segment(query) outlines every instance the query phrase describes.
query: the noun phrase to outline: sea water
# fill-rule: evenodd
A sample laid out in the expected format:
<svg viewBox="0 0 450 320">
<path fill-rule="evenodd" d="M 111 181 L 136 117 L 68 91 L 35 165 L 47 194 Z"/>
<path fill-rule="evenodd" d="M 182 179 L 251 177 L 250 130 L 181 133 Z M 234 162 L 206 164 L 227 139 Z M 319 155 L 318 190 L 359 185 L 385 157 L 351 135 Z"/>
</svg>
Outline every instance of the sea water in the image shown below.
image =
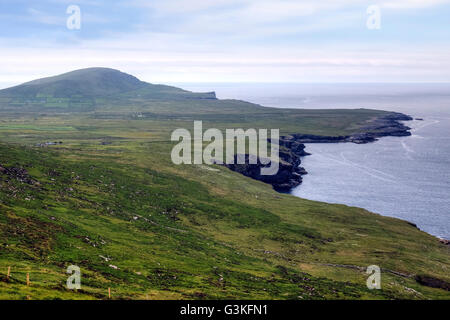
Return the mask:
<svg viewBox="0 0 450 320">
<path fill-rule="evenodd" d="M 424 121 L 416 120 L 405 123 L 412 128 L 412 137 L 385 137 L 374 143 L 359 145 L 350 143 L 328 144 L 306 144 L 306 150 L 313 155 L 303 158 L 302 165 L 310 173 L 305 176 L 301 185 L 292 191 L 293 195 L 308 199 L 360 207 L 384 215 L 403 219 L 415 223 L 422 230 L 439 237 L 450 239 L 450 84 L 269 84 L 177 84 L 185 89 L 196 91 L 216 91 L 218 97 L 222 99 L 228 98 L 245 100 L 267 106 L 285 108 L 368 108 L 403 112 Z"/>
</svg>

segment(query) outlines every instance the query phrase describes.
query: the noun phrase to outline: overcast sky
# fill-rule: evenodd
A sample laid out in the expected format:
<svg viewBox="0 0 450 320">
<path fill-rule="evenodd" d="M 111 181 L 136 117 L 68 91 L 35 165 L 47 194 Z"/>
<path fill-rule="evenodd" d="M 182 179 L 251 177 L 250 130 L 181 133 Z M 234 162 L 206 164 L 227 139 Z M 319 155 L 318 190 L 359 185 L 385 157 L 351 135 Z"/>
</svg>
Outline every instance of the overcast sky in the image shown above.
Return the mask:
<svg viewBox="0 0 450 320">
<path fill-rule="evenodd" d="M 53 75 L 79 68 L 98 66 L 115 68 L 137 76 L 144 81 L 160 83 L 187 82 L 444 82 L 450 81 L 450 0 L 237 0 L 90 0 L 0 0 L 0 88 L 45 76 Z M 78 5 L 81 10 L 81 30 L 67 29 L 68 5 Z M 369 29 L 367 9 L 370 5 L 378 5 L 381 13 L 381 29 Z"/>
</svg>

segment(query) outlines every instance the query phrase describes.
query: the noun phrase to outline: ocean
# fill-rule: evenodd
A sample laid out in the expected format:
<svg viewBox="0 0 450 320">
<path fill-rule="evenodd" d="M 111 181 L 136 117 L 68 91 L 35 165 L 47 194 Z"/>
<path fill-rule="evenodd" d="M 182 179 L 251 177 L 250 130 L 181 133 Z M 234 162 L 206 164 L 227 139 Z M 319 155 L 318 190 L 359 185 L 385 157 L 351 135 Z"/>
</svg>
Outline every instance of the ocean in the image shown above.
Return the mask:
<svg viewBox="0 0 450 320">
<path fill-rule="evenodd" d="M 424 121 L 415 120 L 405 123 L 412 128 L 412 137 L 385 137 L 374 143 L 359 145 L 349 143 L 329 144 L 306 144 L 306 151 L 313 155 L 302 158 L 302 166 L 310 173 L 304 177 L 303 183 L 292 191 L 293 195 L 303 198 L 331 203 L 337 203 L 360 207 L 382 215 L 403 219 L 414 223 L 422 230 L 441 238 L 450 239 L 450 83 L 444 84 L 307 84 L 257 84 L 251 83 L 229 84 L 175 84 L 191 91 L 216 91 L 218 98 L 228 98 L 245 100 L 267 106 L 283 108 L 369 108 L 402 112 Z"/>
</svg>

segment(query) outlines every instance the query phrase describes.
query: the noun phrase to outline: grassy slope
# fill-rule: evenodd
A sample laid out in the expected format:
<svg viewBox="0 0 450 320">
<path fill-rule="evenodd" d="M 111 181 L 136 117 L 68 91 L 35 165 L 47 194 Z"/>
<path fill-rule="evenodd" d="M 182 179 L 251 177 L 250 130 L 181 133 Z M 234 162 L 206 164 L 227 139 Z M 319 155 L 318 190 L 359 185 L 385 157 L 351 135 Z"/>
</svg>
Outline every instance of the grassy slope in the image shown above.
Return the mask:
<svg viewBox="0 0 450 320">
<path fill-rule="evenodd" d="M 55 113 L 53 102 L 40 106 L 38 113 L 28 106 L 17 109 L 9 104 L 2 104 L 0 127 L 0 147 L 0 165 L 25 167 L 40 184 L 30 185 L 0 176 L 0 274 L 4 275 L 8 266 L 13 268 L 10 282 L 0 281 L 0 298 L 14 299 L 71 298 L 105 298 L 109 286 L 115 298 L 275 298 L 279 299 L 362 298 L 449 298 L 449 292 L 419 285 L 414 279 L 383 272 L 382 290 L 369 291 L 365 286 L 366 274 L 356 268 L 376 264 L 385 269 L 412 275 L 425 274 L 449 281 L 448 268 L 450 262 L 449 249 L 434 238 L 403 221 L 373 214 L 361 209 L 310 201 L 274 192 L 269 186 L 217 166 L 176 166 L 171 164 L 169 134 L 173 128 L 192 128 L 192 120 L 204 120 L 204 127 L 231 128 L 245 127 L 280 128 L 283 133 L 293 132 L 332 135 L 348 134 L 369 119 L 383 112 L 369 110 L 284 110 L 265 108 L 237 101 L 193 100 L 180 101 L 118 100 L 97 102 L 94 109 L 87 113 Z M 65 269 L 70 263 L 82 267 L 82 290 L 75 293 L 65 289 Z M 46 148 L 29 147 L 37 143 L 49 140 L 64 141 L 63 145 Z M 25 287 L 25 275 L 28 271 L 31 275 L 32 287 Z M 353 265 L 351 268 L 336 267 L 331 264 Z M 100 145 L 100 141 L 110 141 L 110 145 Z M 115 271 L 110 264 L 121 268 Z"/>
</svg>

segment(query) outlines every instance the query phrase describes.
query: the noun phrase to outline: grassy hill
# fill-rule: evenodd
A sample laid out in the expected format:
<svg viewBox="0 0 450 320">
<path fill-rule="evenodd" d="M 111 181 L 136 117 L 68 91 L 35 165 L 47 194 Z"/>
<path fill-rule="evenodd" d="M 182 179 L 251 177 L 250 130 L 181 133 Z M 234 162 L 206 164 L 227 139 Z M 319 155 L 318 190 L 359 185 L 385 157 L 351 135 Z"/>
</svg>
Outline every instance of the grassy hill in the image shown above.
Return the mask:
<svg viewBox="0 0 450 320">
<path fill-rule="evenodd" d="M 38 111 L 49 110 L 69 112 L 84 112 L 95 109 L 96 105 L 107 100 L 116 101 L 121 98 L 138 97 L 145 99 L 197 99 L 204 98 L 215 99 L 214 93 L 197 94 L 174 87 L 163 85 L 155 85 L 141 81 L 135 77 L 117 70 L 105 68 L 89 68 L 70 72 L 60 75 L 31 81 L 8 89 L 0 90 L 0 101 L 17 109 L 32 111 Z"/>
<path fill-rule="evenodd" d="M 5 96 L 16 97 L 26 97 L 33 98 L 41 96 L 52 96 L 56 98 L 68 98 L 76 96 L 83 97 L 92 97 L 110 95 L 131 91 L 146 86 L 147 84 L 130 75 L 112 69 L 102 68 L 91 68 L 87 69 L 83 69 L 70 72 L 60 75 L 31 81 L 2 91 Z"/>
<path fill-rule="evenodd" d="M 341 135 L 355 132 L 369 120 L 387 112 L 372 110 L 284 110 L 263 107 L 241 101 L 213 99 L 212 94 L 198 94 L 170 87 L 145 84 L 133 77 L 105 69 L 90 69 L 30 83 L 0 92 L 0 197 L 0 299 L 106 299 L 109 287 L 114 299 L 405 299 L 450 298 L 449 291 L 424 285 L 419 275 L 449 282 L 450 249 L 436 239 L 404 221 L 374 214 L 362 209 L 311 201 L 276 192 L 268 185 L 248 178 L 217 165 L 174 165 L 170 160 L 170 132 L 176 128 L 192 128 L 192 120 L 204 120 L 204 127 L 227 128 L 280 128 L 283 133 L 304 133 L 328 135 Z M 85 109 L 69 105 L 57 107 L 47 100 L 35 103 L 43 93 L 70 100 L 74 92 L 93 102 Z M 365 268 L 374 264 L 382 268 L 382 290 L 367 290 Z M 66 288 L 66 267 L 78 264 L 82 273 L 82 289 L 75 292 Z M 61 91 L 61 81 L 79 81 L 79 91 Z M 118 76 L 109 83 L 97 88 L 105 71 Z M 46 141 L 61 141 L 62 144 L 44 147 L 35 146 Z M 82 82 L 87 75 L 94 85 L 84 91 Z M 26 285 L 26 273 L 30 274 L 31 286 Z M 11 266 L 11 277 L 5 276 Z"/>
</svg>

